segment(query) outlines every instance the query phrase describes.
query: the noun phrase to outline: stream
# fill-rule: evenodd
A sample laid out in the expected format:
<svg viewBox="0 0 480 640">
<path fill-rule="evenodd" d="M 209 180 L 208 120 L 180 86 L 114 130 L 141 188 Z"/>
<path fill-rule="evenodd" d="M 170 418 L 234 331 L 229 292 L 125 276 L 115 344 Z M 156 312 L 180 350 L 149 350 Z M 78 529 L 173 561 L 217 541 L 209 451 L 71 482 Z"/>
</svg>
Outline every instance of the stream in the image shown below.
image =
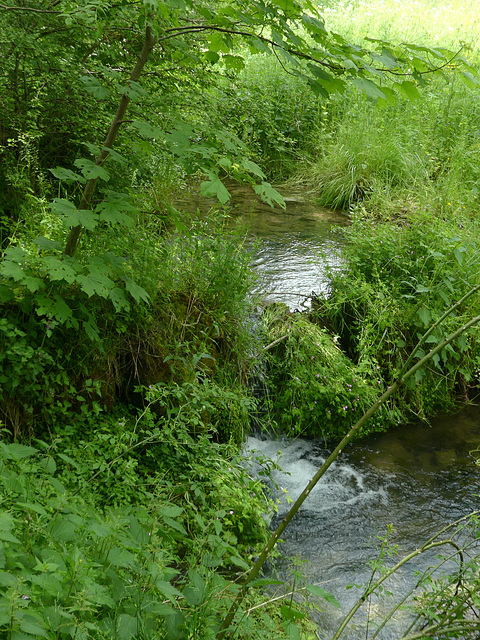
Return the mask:
<svg viewBox="0 0 480 640">
<path fill-rule="evenodd" d="M 310 584 L 320 584 L 341 603 L 341 611 L 318 599 L 322 612 L 316 615 L 319 639 L 329 640 L 345 615 L 361 594 L 361 590 L 347 587 L 352 584 L 365 585 L 372 574 L 368 563 L 377 557 L 381 542 L 391 524 L 390 545 L 396 545 L 399 554 L 385 560 L 390 567 L 403 555 L 414 550 L 445 526 L 480 507 L 480 467 L 475 464 L 475 450 L 480 447 L 480 407 L 470 406 L 451 416 L 437 416 L 428 424 L 418 423 L 371 436 L 349 445 L 317 485 L 282 536 L 281 557 L 272 568 L 287 580 L 296 562 Z M 292 310 L 307 304 L 310 293 L 324 291 L 328 284 L 327 269 L 341 268 L 342 229 L 348 222 L 344 215 L 320 209 L 297 193 L 283 192 L 287 205 L 286 211 L 268 208 L 240 191 L 233 200 L 232 213 L 248 222 L 250 236 L 260 242 L 253 265 L 261 276 L 261 288 L 267 300 L 285 302 Z M 292 441 L 250 436 L 245 447 L 251 454 L 262 454 L 277 461 L 283 471 L 274 471 L 273 479 L 281 489 L 270 488 L 279 503 L 279 511 L 271 526 L 276 526 L 289 508 L 286 496 L 292 501 L 296 499 L 329 453 L 321 442 L 299 439 Z M 354 619 L 342 636 L 351 640 L 367 639 L 373 636 L 376 621 L 381 619 L 389 609 L 387 601 L 373 599 Z M 434 561 L 438 551 L 419 555 L 390 578 L 387 587 L 399 599 L 416 585 L 418 571 L 425 571 Z M 398 638 L 411 620 L 411 613 L 401 610 L 379 636 L 385 640 Z M 443 571 L 452 570 L 455 565 L 451 562 L 442 567 Z"/>
</svg>

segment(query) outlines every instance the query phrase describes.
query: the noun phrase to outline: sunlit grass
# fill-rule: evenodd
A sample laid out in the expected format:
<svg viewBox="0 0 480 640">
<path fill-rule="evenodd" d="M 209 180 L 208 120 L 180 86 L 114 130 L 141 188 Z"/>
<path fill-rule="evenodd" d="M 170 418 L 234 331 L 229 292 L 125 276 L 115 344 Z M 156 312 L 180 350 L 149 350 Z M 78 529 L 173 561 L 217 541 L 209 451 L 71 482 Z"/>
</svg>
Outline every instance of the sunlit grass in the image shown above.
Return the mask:
<svg viewBox="0 0 480 640">
<path fill-rule="evenodd" d="M 475 0 L 341 0 L 337 2 L 319 3 L 328 28 L 358 42 L 368 37 L 378 38 L 396 42 L 414 42 L 418 44 L 458 49 L 464 44 L 470 48 L 470 55 L 480 56 L 480 2 Z"/>
</svg>

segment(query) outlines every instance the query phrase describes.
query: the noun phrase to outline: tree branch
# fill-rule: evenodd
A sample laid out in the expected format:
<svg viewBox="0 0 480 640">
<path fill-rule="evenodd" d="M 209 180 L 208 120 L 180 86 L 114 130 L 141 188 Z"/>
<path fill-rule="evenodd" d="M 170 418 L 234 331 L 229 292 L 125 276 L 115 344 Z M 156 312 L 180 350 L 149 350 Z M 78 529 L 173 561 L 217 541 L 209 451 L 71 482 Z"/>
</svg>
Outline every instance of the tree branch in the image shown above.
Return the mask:
<svg viewBox="0 0 480 640">
<path fill-rule="evenodd" d="M 125 115 L 130 99 L 129 95 L 123 94 L 112 122 L 101 151 L 95 161 L 95 165 L 99 166 L 103 165 L 107 158 L 110 150 L 114 144 Z M 137 82 L 156 42 L 150 26 L 146 28 L 145 40 L 143 47 L 136 64 L 129 77 L 129 82 Z M 66 242 L 64 250 L 64 255 L 73 256 L 77 248 L 81 233 L 82 227 L 79 225 L 71 229 Z M 97 184 L 98 178 L 93 178 L 86 182 L 83 194 L 78 208 L 81 210 L 89 208 L 91 200 Z"/>
<path fill-rule="evenodd" d="M 11 6 L 0 4 L 0 10 L 5 10 L 22 11 L 20 12 L 28 11 L 36 13 L 61 15 L 60 14 L 64 12 L 48 9 L 41 9 L 30 7 L 15 6 Z"/>
</svg>

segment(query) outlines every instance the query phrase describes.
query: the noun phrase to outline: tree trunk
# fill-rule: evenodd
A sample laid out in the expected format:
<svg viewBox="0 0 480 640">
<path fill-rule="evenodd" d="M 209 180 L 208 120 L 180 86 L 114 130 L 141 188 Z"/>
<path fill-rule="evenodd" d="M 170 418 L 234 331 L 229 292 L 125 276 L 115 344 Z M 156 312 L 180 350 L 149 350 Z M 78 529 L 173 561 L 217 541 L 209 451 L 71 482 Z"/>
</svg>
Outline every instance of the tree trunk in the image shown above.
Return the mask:
<svg viewBox="0 0 480 640">
<path fill-rule="evenodd" d="M 102 148 L 100 153 L 95 161 L 95 165 L 103 165 L 108 156 L 110 150 L 114 144 L 119 130 L 124 118 L 130 99 L 128 95 L 123 94 Z M 137 82 L 155 44 L 155 38 L 152 33 L 151 27 L 147 27 L 144 44 L 136 64 L 129 77 L 129 82 Z M 80 225 L 72 227 L 68 236 L 64 250 L 64 254 L 71 256 L 75 254 L 83 227 Z M 89 208 L 93 194 L 95 190 L 98 178 L 94 178 L 87 181 L 85 186 L 79 206 L 80 210 Z"/>
</svg>

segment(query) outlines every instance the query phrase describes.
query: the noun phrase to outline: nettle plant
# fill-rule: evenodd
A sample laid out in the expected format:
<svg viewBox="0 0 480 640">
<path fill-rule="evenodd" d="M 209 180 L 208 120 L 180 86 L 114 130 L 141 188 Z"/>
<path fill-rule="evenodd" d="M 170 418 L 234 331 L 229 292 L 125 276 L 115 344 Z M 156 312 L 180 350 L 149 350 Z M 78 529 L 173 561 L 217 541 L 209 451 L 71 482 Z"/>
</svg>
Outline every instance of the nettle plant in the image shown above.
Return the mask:
<svg viewBox="0 0 480 640">
<path fill-rule="evenodd" d="M 44 443 L 38 442 L 37 447 L 0 443 L 0 497 L 3 503 L 0 518 L 0 636 L 6 640 L 45 638 L 49 640 L 98 638 L 123 640 L 192 637 L 213 637 L 220 624 L 219 601 L 236 592 L 236 586 L 213 570 L 220 565 L 235 562 L 243 568 L 248 568 L 234 546 L 225 539 L 226 510 L 217 509 L 211 518 L 196 516 L 197 525 L 202 531 L 200 557 L 190 560 L 188 572 L 182 569 L 176 549 L 190 542 L 190 534 L 185 527 L 185 509 L 158 495 L 148 495 L 147 506 L 118 505 L 114 508 L 96 506 L 95 499 L 84 486 L 67 483 L 60 468 L 71 465 L 94 469 L 91 463 L 73 460 L 63 454 L 57 454 Z"/>
</svg>

